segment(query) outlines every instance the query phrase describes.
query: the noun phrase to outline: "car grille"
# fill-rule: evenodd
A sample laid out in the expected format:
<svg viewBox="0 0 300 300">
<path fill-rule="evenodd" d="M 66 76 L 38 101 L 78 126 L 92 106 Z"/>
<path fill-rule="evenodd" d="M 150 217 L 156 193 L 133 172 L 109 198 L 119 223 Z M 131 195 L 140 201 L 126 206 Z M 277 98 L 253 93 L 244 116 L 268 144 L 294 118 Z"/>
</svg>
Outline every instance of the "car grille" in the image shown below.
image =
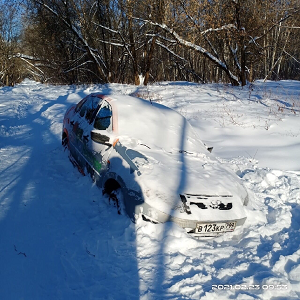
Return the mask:
<svg viewBox="0 0 300 300">
<path fill-rule="evenodd" d="M 233 206 L 232 202 L 230 202 L 230 198 L 234 197 L 231 195 L 201 195 L 187 194 L 183 194 L 185 195 L 180 195 L 181 200 L 183 204 L 183 208 L 184 210 L 187 214 L 191 214 L 191 210 L 190 207 L 191 205 L 195 205 L 201 209 L 210 209 L 227 210 L 231 210 Z"/>
</svg>

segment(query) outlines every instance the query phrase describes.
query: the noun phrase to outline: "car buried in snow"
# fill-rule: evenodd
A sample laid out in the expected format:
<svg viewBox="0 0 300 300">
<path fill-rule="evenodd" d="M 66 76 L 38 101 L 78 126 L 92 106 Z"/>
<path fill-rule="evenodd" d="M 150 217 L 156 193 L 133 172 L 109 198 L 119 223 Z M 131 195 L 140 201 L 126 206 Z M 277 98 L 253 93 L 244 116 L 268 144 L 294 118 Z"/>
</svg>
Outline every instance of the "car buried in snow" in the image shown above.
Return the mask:
<svg viewBox="0 0 300 300">
<path fill-rule="evenodd" d="M 110 199 L 114 200 L 119 212 L 123 209 L 134 222 L 138 217 L 156 223 L 161 223 L 171 221 L 183 228 L 190 234 L 194 236 L 217 236 L 226 232 L 231 232 L 244 223 L 246 219 L 244 207 L 248 202 L 248 195 L 238 176 L 219 162 L 194 132 L 191 126 L 185 118 L 174 110 L 160 104 L 134 97 L 122 95 L 107 95 L 99 93 L 94 93 L 87 96 L 76 105 L 72 105 L 66 112 L 63 123 L 62 142 L 63 146 L 69 150 L 69 158 L 78 168 L 83 175 L 89 173 L 95 182 Z"/>
</svg>

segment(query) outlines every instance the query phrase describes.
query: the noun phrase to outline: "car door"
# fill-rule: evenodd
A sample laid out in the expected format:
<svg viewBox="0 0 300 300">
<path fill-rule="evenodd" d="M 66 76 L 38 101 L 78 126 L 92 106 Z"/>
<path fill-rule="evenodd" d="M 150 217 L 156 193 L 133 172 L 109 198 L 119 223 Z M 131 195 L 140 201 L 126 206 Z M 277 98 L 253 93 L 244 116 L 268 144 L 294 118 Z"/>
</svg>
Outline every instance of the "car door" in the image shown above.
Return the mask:
<svg viewBox="0 0 300 300">
<path fill-rule="evenodd" d="M 78 158 L 77 143 L 78 130 L 78 126 L 80 121 L 80 117 L 79 113 L 81 108 L 85 103 L 89 97 L 85 97 L 78 103 L 72 111 L 72 113 L 70 114 L 68 122 L 67 121 L 68 126 L 67 131 L 68 129 L 69 146 L 69 150 L 71 154 L 71 155 L 77 162 Z"/>
<path fill-rule="evenodd" d="M 70 140 L 72 144 L 74 149 L 72 154 L 81 167 L 84 169 L 86 165 L 86 163 L 90 161 L 90 155 L 87 144 L 89 140 L 90 132 L 92 128 L 92 123 L 103 99 L 93 94 L 86 97 L 85 101 L 76 107 L 74 116 L 70 122 L 72 128 L 70 136 Z"/>
</svg>

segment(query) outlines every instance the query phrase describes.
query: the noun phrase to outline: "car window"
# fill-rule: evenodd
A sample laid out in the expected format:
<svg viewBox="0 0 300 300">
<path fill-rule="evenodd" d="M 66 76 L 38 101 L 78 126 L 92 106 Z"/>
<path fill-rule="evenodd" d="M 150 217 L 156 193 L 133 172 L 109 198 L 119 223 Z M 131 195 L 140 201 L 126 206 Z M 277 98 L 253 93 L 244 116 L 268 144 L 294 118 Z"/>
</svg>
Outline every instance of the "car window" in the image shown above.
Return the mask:
<svg viewBox="0 0 300 300">
<path fill-rule="evenodd" d="M 94 126 L 95 129 L 102 130 L 106 130 L 111 131 L 112 129 L 112 110 L 110 105 L 105 101 L 104 102 L 97 115 L 95 119 Z"/>
<path fill-rule="evenodd" d="M 99 98 L 94 96 L 89 96 L 82 106 L 79 113 L 81 117 L 85 117 L 85 118 L 89 123 L 92 121 L 95 114 L 99 105 L 99 103 L 103 100 Z"/>
</svg>

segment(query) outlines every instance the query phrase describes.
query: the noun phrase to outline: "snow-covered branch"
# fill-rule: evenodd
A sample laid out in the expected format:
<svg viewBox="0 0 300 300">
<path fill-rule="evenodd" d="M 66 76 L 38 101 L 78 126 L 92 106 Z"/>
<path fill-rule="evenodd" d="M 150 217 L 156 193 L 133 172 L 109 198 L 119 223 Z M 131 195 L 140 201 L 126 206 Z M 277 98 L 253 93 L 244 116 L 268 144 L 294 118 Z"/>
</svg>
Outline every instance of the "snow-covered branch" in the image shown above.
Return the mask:
<svg viewBox="0 0 300 300">
<path fill-rule="evenodd" d="M 281 25 L 280 24 L 280 27 L 284 28 L 293 29 L 300 29 L 300 27 L 298 26 L 288 26 Z M 279 26 L 278 24 L 275 25 L 278 26 Z"/>
<path fill-rule="evenodd" d="M 289 56 L 298 63 L 300 64 L 300 61 L 298 60 L 292 55 L 284 50 L 283 49 L 283 53 L 284 53 Z"/>
<path fill-rule="evenodd" d="M 228 68 L 226 64 L 217 57 L 212 54 L 204 48 L 200 46 L 188 41 L 184 39 L 173 29 L 169 27 L 164 23 L 160 24 L 160 23 L 153 22 L 149 20 L 145 20 L 139 19 L 140 20 L 148 23 L 154 26 L 156 26 L 162 29 L 172 35 L 178 43 L 186 47 L 194 50 L 202 54 L 203 55 L 224 71 L 227 75 L 232 83 L 232 84 L 236 85 L 240 85 L 238 78 L 238 77 L 233 74 Z"/>
<path fill-rule="evenodd" d="M 41 73 L 39 75 L 43 74 L 44 76 L 44 72 L 37 66 L 29 61 L 30 60 L 38 61 L 34 58 L 34 57 L 26 55 L 19 53 L 17 53 L 17 54 L 13 56 L 19 58 L 24 61 L 30 66 L 34 68 L 39 72 Z"/>
<path fill-rule="evenodd" d="M 236 29 L 236 26 L 233 24 L 227 24 L 225 25 L 224 25 L 218 28 L 210 28 L 200 32 L 200 34 L 204 35 L 211 32 L 223 31 L 224 30 Z"/>
<path fill-rule="evenodd" d="M 236 49 L 233 49 L 232 46 L 229 46 L 231 52 L 234 60 L 235 64 L 240 71 L 241 71 L 241 66 L 238 59 L 237 54 L 237 46 Z"/>
<path fill-rule="evenodd" d="M 84 66 L 90 63 L 93 63 L 93 61 L 86 61 L 80 64 L 81 65 L 76 65 L 75 67 L 65 70 L 64 69 L 64 73 L 66 73 L 70 72 L 74 70 L 76 70 L 82 67 L 83 66 Z"/>
<path fill-rule="evenodd" d="M 161 47 L 164 48 L 164 49 L 175 57 L 176 57 L 183 61 L 187 62 L 188 61 L 184 58 L 176 54 L 175 52 L 168 48 L 168 47 L 157 40 L 156 39 L 156 44 Z"/>
<path fill-rule="evenodd" d="M 106 73 L 104 69 L 107 69 L 107 66 L 105 64 L 104 60 L 99 54 L 97 50 L 92 49 L 87 41 L 83 36 L 79 29 L 74 26 L 75 25 L 70 22 L 72 21 L 68 19 L 62 15 L 55 11 L 53 9 L 43 2 L 39 0 L 35 1 L 42 6 L 54 15 L 66 25 L 75 35 L 78 39 L 84 46 L 90 56 L 93 60 L 97 67 L 99 72 L 102 77 L 106 78 L 106 82 L 107 81 L 107 77 Z"/>
</svg>

